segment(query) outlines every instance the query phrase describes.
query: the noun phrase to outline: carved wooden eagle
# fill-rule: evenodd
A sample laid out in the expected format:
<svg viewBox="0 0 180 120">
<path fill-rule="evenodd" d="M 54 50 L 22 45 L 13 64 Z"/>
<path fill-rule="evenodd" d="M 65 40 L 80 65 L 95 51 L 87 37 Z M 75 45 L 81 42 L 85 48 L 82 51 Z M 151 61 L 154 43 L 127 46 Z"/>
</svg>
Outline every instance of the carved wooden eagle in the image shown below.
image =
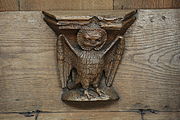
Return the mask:
<svg viewBox="0 0 180 120">
<path fill-rule="evenodd" d="M 84 96 L 86 96 L 89 100 L 94 96 L 88 91 L 93 89 L 99 96 L 103 96 L 104 91 L 100 89 L 103 80 L 105 83 L 103 84 L 107 87 L 111 87 L 117 70 L 121 60 L 125 46 L 125 42 L 123 36 L 125 32 L 128 28 L 135 20 L 134 13 L 129 14 L 125 17 L 120 19 L 115 19 L 113 24 L 95 16 L 91 17 L 88 21 L 88 23 L 80 24 L 80 21 L 78 25 L 76 22 L 72 23 L 71 21 L 67 22 L 62 21 L 62 22 L 57 21 L 53 21 L 54 18 L 45 12 L 43 13 L 49 17 L 45 17 L 46 22 L 53 28 L 58 36 L 57 45 L 57 53 L 58 65 L 60 77 L 62 88 L 71 90 L 72 89 L 82 88 Z"/>
</svg>

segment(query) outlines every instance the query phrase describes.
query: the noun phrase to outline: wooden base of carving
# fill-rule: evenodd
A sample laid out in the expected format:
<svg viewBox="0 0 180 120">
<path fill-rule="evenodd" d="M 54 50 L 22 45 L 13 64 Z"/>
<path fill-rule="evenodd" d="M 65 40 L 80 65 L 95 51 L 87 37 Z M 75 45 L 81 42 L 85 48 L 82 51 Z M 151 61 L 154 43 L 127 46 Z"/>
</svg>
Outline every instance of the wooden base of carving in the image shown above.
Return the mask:
<svg viewBox="0 0 180 120">
<path fill-rule="evenodd" d="M 118 94 L 115 91 L 113 87 L 103 87 L 105 88 L 100 88 L 100 90 L 102 90 L 104 94 L 100 95 L 97 94 L 93 88 L 89 88 L 89 93 L 91 94 L 91 98 L 89 99 L 83 94 L 83 90 L 80 90 L 79 88 L 71 90 L 64 89 L 62 96 L 61 100 L 62 99 L 64 101 L 71 101 L 80 102 L 85 101 L 83 102 L 90 101 L 107 101 L 118 100 L 119 98 Z"/>
</svg>

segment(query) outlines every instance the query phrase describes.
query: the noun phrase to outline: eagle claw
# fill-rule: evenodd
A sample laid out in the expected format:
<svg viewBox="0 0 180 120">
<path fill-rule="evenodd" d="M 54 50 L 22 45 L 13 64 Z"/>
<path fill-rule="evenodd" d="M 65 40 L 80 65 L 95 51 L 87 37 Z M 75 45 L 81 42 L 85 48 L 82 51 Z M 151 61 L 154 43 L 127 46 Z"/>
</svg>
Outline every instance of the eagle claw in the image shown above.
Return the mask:
<svg viewBox="0 0 180 120">
<path fill-rule="evenodd" d="M 105 94 L 104 91 L 103 91 L 98 88 L 96 88 L 96 92 L 99 96 L 103 96 L 101 95 Z"/>
<path fill-rule="evenodd" d="M 89 93 L 88 90 L 84 90 L 84 95 L 87 96 L 88 99 L 91 99 L 91 97 L 94 97 L 93 94 Z"/>
</svg>

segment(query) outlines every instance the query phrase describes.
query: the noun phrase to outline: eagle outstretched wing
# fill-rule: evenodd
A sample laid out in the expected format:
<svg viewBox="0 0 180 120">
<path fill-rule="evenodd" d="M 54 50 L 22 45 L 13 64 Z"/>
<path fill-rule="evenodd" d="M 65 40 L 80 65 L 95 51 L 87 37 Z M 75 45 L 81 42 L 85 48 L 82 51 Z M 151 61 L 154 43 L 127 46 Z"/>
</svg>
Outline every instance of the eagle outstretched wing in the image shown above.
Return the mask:
<svg viewBox="0 0 180 120">
<path fill-rule="evenodd" d="M 57 42 L 57 53 L 58 67 L 60 76 L 61 84 L 62 88 L 66 88 L 67 86 L 67 82 L 70 76 L 70 73 L 73 67 L 74 67 L 77 60 L 77 55 L 78 53 L 76 48 L 71 45 L 71 44 L 65 36 L 61 34 L 62 35 L 59 35 Z"/>
<path fill-rule="evenodd" d="M 105 80 L 106 86 L 110 87 L 111 86 L 112 86 L 113 81 L 119 65 L 122 57 L 125 46 L 125 42 L 123 37 L 119 36 L 108 46 L 108 48 L 104 51 L 105 61 L 105 65 L 104 69 L 105 73 Z"/>
</svg>

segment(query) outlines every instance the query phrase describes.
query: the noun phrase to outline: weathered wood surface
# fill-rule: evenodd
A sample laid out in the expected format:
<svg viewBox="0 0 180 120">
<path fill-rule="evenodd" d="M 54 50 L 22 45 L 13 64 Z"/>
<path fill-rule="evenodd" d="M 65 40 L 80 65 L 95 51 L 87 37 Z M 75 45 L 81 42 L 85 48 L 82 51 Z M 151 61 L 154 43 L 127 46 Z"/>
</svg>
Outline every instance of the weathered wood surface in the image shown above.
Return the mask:
<svg viewBox="0 0 180 120">
<path fill-rule="evenodd" d="M 114 0 L 114 9 L 132 9 L 137 8 L 135 9 L 140 8 L 180 8 L 180 1 L 178 0 Z"/>
<path fill-rule="evenodd" d="M 76 9 L 80 10 L 89 9 L 87 10 L 100 9 L 113 9 L 113 0 L 37 0 L 39 1 L 35 0 L 20 0 L 20 10 L 78 10 Z"/>
<path fill-rule="evenodd" d="M 79 112 L 77 113 L 45 113 L 39 114 L 38 119 L 39 120 L 140 120 L 141 118 L 140 114 L 131 112 Z"/>
<path fill-rule="evenodd" d="M 180 116 L 180 112 L 166 112 L 150 113 L 140 114 L 136 112 L 71 112 L 73 113 L 70 112 L 66 113 L 19 113 L 12 113 L 0 114 L 0 120 L 111 120 L 109 119 L 116 120 L 179 120 Z"/>
<path fill-rule="evenodd" d="M 13 113 L 9 114 L 10 113 L 6 114 L 0 114 L 0 120 L 35 120 L 35 115 L 31 114 L 33 115 L 27 115 L 29 114 L 26 115 Z"/>
<path fill-rule="evenodd" d="M 106 9 L 110 10 L 115 9 L 128 9 L 147 8 L 180 8 L 180 1 L 178 0 L 0 0 L 0 11 L 17 10 L 74 10 L 92 9 L 90 10 L 97 9 Z"/>
<path fill-rule="evenodd" d="M 6 11 L 19 10 L 18 1 L 19 0 L 0 0 L 0 11 Z"/>
<path fill-rule="evenodd" d="M 180 1 L 178 0 L 174 0 L 173 3 L 174 8 L 180 8 Z"/>
<path fill-rule="evenodd" d="M 179 120 L 180 118 L 180 112 L 159 112 L 161 113 L 153 114 L 145 114 L 143 117 L 144 120 Z"/>
<path fill-rule="evenodd" d="M 136 109 L 154 109 L 164 111 L 175 111 L 180 110 L 180 63 L 180 15 L 180 10 L 140 10 L 138 13 L 137 20 L 127 32 L 126 36 L 126 49 L 122 61 L 115 79 L 114 87 L 121 97 L 119 101 L 111 103 L 102 103 L 86 105 L 73 103 L 71 104 L 63 103 L 60 99 L 61 89 L 59 86 L 59 82 L 57 73 L 56 52 L 56 37 L 54 33 L 46 24 L 43 20 L 43 15 L 39 12 L 4 12 L 0 13 L 0 64 L 0 112 L 12 112 L 33 111 L 37 110 L 46 111 L 52 111 L 56 112 L 61 111 L 82 111 L 86 110 L 95 111 L 123 111 L 125 110 L 130 111 Z"/>
</svg>

